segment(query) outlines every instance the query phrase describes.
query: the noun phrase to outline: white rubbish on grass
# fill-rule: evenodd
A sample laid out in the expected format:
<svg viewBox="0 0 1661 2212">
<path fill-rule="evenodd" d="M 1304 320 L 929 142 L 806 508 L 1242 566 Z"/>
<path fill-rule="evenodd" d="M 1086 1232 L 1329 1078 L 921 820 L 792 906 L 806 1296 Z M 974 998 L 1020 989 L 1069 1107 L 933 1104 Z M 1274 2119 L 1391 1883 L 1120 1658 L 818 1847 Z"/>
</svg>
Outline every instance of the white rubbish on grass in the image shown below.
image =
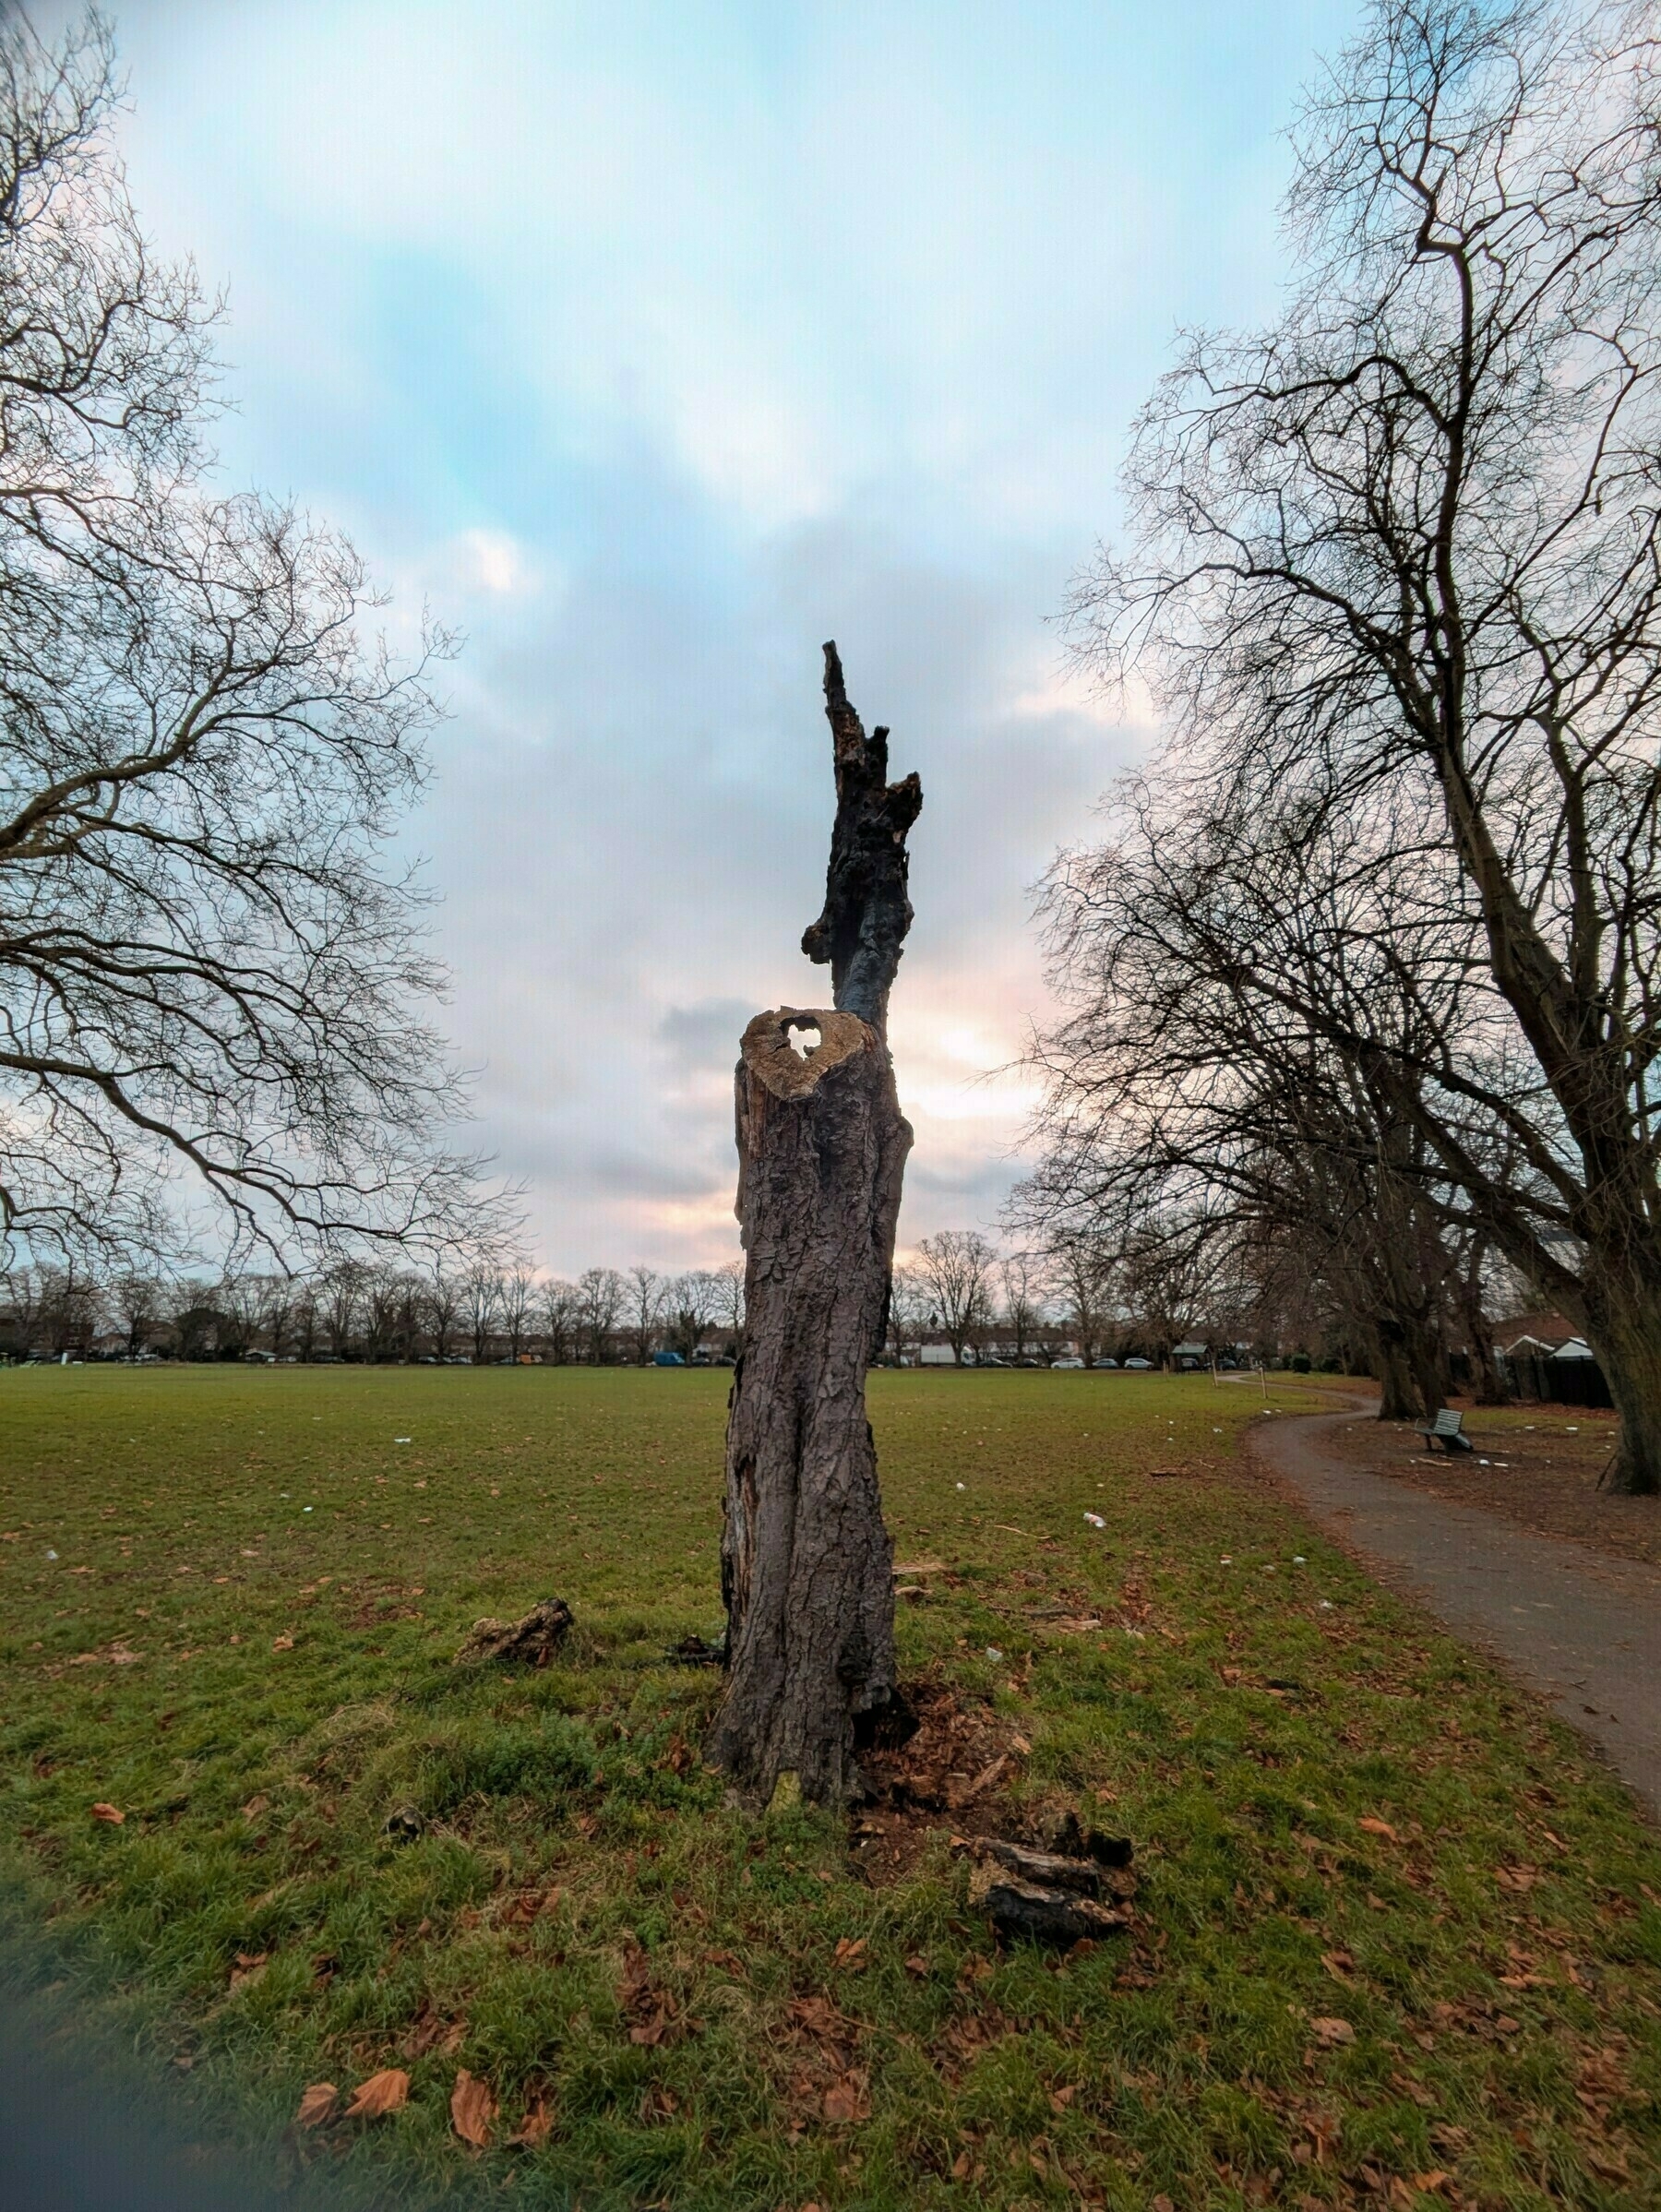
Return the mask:
<svg viewBox="0 0 1661 2212">
<path fill-rule="evenodd" d="M 1332 1602 L 1324 1598 L 1319 1601 L 1320 1609 L 1334 1609 Z"/>
<path fill-rule="evenodd" d="M 55 1549 L 48 1548 L 45 1552 L 45 1558 L 49 1560 L 56 1560 L 60 1555 Z"/>
<path fill-rule="evenodd" d="M 1105 1525 L 1105 1517 L 1092 1512 L 1086 1511 L 1083 1515 L 1085 1522 L 1095 1528 L 1104 1529 Z"/>
<path fill-rule="evenodd" d="M 1232 1555 L 1225 1555 L 1220 1559 L 1220 1563 L 1224 1565 L 1229 1565 L 1233 1563 Z"/>
<path fill-rule="evenodd" d="M 1293 1564 L 1302 1564 L 1307 1563 L 1306 1555 L 1294 1555 Z"/>
<path fill-rule="evenodd" d="M 309 1513 L 315 1510 L 312 1506 L 308 1505 L 303 1508 L 303 1513 Z"/>
<path fill-rule="evenodd" d="M 412 1441 L 412 1438 L 408 1436 L 394 1437 L 394 1444 L 407 1444 Z"/>
<path fill-rule="evenodd" d="M 966 1484 L 959 1480 L 956 1484 L 956 1489 L 961 1491 L 966 1490 Z"/>
<path fill-rule="evenodd" d="M 1000 1661 L 1004 1656 L 1002 1651 L 997 1647 L 986 1647 L 986 1656 L 989 1660 Z"/>
</svg>

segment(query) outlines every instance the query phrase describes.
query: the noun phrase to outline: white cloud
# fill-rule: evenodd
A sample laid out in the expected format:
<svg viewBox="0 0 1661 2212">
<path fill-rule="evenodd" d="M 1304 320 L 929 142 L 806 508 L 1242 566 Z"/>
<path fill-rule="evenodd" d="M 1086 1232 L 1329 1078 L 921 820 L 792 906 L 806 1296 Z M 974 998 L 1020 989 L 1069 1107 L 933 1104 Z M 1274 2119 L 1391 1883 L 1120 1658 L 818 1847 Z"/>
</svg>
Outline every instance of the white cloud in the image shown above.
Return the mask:
<svg viewBox="0 0 1661 2212">
<path fill-rule="evenodd" d="M 1291 0 L 1271 12 L 1218 1 L 1059 0 L 1036 11 L 773 0 L 479 0 L 463 11 L 428 0 L 125 0 L 121 29 L 134 80 L 131 173 L 149 229 L 232 291 L 232 466 L 346 525 L 395 588 L 392 633 L 410 638 L 423 603 L 467 632 L 432 795 L 411 840 L 430 854 L 460 1055 L 479 1069 L 480 1136 L 528 1183 L 540 1254 L 565 1273 L 598 1260 L 681 1266 L 734 1250 L 730 1072 L 745 1015 L 772 1002 L 822 1003 L 829 980 L 795 950 L 820 898 L 832 791 L 818 690 L 819 641 L 834 634 L 866 719 L 892 724 L 894 769 L 921 771 L 926 804 L 912 842 L 915 925 L 893 998 L 893 1049 L 918 1131 L 901 1235 L 992 1221 L 1014 1177 L 1031 1084 L 1010 1074 L 1045 994 L 1028 895 L 1058 841 L 1087 834 L 1091 802 L 1152 733 L 1146 699 L 1105 702 L 1065 669 L 1049 617 L 1117 508 L 1113 476 L 1125 429 L 1178 320 L 1251 314 L 1271 296 L 1271 219 L 1284 158 L 1273 137 L 1314 46 L 1345 28 L 1356 0 Z"/>
<path fill-rule="evenodd" d="M 462 585 L 504 597 L 524 597 L 538 589 L 538 580 L 524 546 L 505 531 L 472 528 L 461 532 L 457 542 L 456 573 Z"/>
</svg>

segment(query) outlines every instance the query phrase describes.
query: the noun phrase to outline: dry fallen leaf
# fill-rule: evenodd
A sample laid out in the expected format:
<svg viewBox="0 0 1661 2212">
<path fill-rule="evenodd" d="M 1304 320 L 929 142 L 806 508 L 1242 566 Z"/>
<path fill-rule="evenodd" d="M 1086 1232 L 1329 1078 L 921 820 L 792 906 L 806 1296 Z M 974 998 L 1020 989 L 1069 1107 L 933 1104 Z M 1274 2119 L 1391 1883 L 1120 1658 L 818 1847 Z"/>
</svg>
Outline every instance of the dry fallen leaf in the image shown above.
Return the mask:
<svg viewBox="0 0 1661 2212">
<path fill-rule="evenodd" d="M 1414 2188 L 1424 2194 L 1439 2194 L 1452 2178 L 1450 2172 L 1442 2170 L 1434 2170 L 1416 2174 L 1411 2178 Z"/>
<path fill-rule="evenodd" d="M 294 1640 L 293 1635 L 285 1633 L 280 1635 L 273 1640 L 271 1648 L 275 1651 L 286 1651 L 293 1648 Z"/>
<path fill-rule="evenodd" d="M 333 2083 L 323 2082 L 308 2086 L 305 2090 L 294 2118 L 294 2124 L 309 2128 L 317 2127 L 331 2118 L 337 2107 L 340 2092 Z"/>
<path fill-rule="evenodd" d="M 917 1979 L 926 1979 L 930 1971 L 929 1963 L 926 1957 L 919 1954 L 909 1956 L 903 1962 L 905 1971 Z"/>
<path fill-rule="evenodd" d="M 1375 1816 L 1365 1816 L 1359 1819 L 1357 1825 L 1362 1832 L 1381 1837 L 1393 1843 L 1400 1840 L 1397 1833 L 1390 1823 Z"/>
<path fill-rule="evenodd" d="M 545 2099 L 538 2098 L 527 2110 L 525 2118 L 519 2131 L 508 2139 L 509 2146 L 534 2149 L 545 2142 L 551 2133 L 553 2119 Z"/>
<path fill-rule="evenodd" d="M 110 1824 L 123 1824 L 126 1817 L 125 1812 L 110 1802 L 100 1801 L 90 1806 L 90 1815 L 94 1820 Z"/>
<path fill-rule="evenodd" d="M 1354 2043 L 1356 2032 L 1348 2022 L 1337 2017 L 1313 2017 L 1309 2024 L 1312 2031 L 1323 2046 L 1330 2048 Z"/>
<path fill-rule="evenodd" d="M 410 2085 L 409 2074 L 400 2069 L 386 2069 L 372 2074 L 356 2090 L 345 2114 L 348 2119 L 373 2120 L 400 2108 L 407 2100 Z"/>
<path fill-rule="evenodd" d="M 245 1819 L 251 1821 L 257 1819 L 269 1807 L 269 1798 L 263 1794 L 257 1794 L 253 1797 L 241 1808 L 242 1815 Z"/>
<path fill-rule="evenodd" d="M 870 2110 L 868 2095 L 859 2075 L 849 2074 L 838 2078 L 824 2094 L 823 2102 L 824 2118 L 829 2122 L 855 2122 L 867 2117 Z"/>
<path fill-rule="evenodd" d="M 852 1939 L 844 1937 L 838 1940 L 834 1955 L 834 1964 L 838 1969 L 853 1973 L 863 1972 L 868 1965 L 866 1939 Z"/>
<path fill-rule="evenodd" d="M 813 1993 L 792 2000 L 790 2010 L 792 2019 L 811 2034 L 824 2038 L 835 2037 L 842 2026 L 842 2017 L 834 2004 L 824 1994 Z"/>
<path fill-rule="evenodd" d="M 489 2147 L 491 2123 L 496 2113 L 496 2101 L 485 2083 L 471 2074 L 467 2069 L 460 2069 L 457 2074 L 450 2100 L 450 2112 L 455 2132 L 461 2139 L 481 2149 Z"/>
</svg>

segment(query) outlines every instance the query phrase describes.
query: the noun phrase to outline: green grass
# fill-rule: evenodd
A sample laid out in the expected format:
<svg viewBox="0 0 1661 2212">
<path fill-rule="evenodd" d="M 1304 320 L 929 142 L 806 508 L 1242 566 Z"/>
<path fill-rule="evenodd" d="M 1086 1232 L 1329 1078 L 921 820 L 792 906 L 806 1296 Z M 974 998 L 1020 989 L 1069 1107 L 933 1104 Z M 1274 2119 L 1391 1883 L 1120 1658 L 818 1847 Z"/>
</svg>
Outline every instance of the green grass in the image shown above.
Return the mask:
<svg viewBox="0 0 1661 2212">
<path fill-rule="evenodd" d="M 1661 1852 L 1620 1788 L 1489 1668 L 1366 1580 L 1239 1469 L 1233 1446 L 1257 1394 L 1201 1380 L 1087 1374 L 878 1374 L 870 1397 L 899 1557 L 929 1553 L 956 1574 L 899 1621 L 905 1670 L 936 1673 L 1031 1743 L 1016 1797 L 1089 1811 L 1135 1836 L 1143 1882 L 1133 1935 L 1069 1960 L 992 1944 L 941 1833 L 903 1883 L 866 1887 L 834 1822 L 802 1812 L 747 1823 L 677 1744 L 696 1744 L 720 1685 L 662 1659 L 676 1637 L 715 1628 L 723 1376 L 691 1372 L 64 1369 L 0 1373 L 1 1868 L 10 1975 L 82 2038 L 120 2045 L 187 2121 L 357 2200 L 685 2208 L 877 2207 L 1419 2203 L 1413 2178 L 1440 2171 L 1467 2206 L 1638 2207 L 1660 2202 Z M 519 1679 L 451 1668 L 467 1625 L 557 1593 L 577 1608 L 568 1664 Z M 387 2064 L 410 2070 L 409 2106 L 371 2125 L 284 2132 L 307 2083 L 354 2084 Z M 448 2098 L 459 2066 L 490 2084 L 502 2139 L 543 2097 L 554 2125 L 540 2149 L 469 2152 L 449 2130 Z M 630 1963 L 674 2007 L 661 2042 L 631 2041 Z M 1046 1603 L 1101 1612 L 1101 1632 L 1062 1636 L 1023 1618 Z M 381 1827 L 406 1802 L 426 1829 L 400 1847 Z M 825 2090 L 839 2080 L 864 2118 L 826 2119 Z M 862 1938 L 865 1971 L 838 1968 L 838 1940 Z"/>
</svg>

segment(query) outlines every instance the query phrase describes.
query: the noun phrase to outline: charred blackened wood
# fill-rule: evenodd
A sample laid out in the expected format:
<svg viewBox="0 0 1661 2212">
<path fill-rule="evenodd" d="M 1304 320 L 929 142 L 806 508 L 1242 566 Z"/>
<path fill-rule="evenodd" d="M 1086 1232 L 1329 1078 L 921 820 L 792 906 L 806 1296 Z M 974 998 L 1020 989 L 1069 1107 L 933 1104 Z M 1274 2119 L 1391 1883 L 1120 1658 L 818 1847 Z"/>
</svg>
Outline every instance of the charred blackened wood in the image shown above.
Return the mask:
<svg viewBox="0 0 1661 2212">
<path fill-rule="evenodd" d="M 986 1911 L 1000 1938 L 1022 1937 L 1046 1943 L 1066 1945 L 1122 1931 L 1129 1924 L 1127 1915 L 1072 1889 L 1045 1886 L 1022 1880 L 991 1859 L 981 1859 L 971 1879 L 970 1905 Z"/>
<path fill-rule="evenodd" d="M 837 803 L 822 915 L 805 931 L 801 948 L 812 961 L 831 965 L 834 1007 L 855 1013 L 886 1036 L 887 1003 L 913 915 L 907 891 L 909 857 L 904 841 L 923 805 L 920 781 L 914 773 L 891 785 L 887 783 L 889 729 L 879 725 L 867 739 L 858 715 L 849 702 L 835 642 L 825 643 L 825 699 L 833 738 Z"/>
</svg>

